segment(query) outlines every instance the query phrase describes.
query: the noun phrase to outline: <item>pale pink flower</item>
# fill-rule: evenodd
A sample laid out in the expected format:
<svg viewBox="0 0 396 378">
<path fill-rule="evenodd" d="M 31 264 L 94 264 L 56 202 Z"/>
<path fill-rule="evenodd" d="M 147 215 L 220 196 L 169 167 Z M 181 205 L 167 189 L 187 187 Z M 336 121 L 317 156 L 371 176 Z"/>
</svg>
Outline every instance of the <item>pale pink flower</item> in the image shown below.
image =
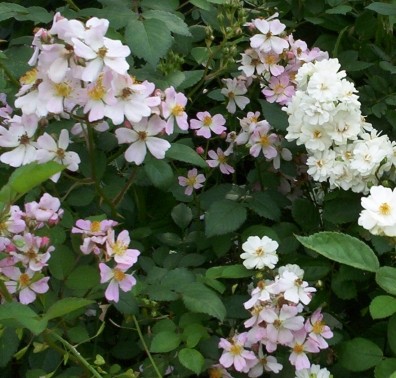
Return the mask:
<svg viewBox="0 0 396 378">
<path fill-rule="evenodd" d="M 100 274 L 101 278 L 100 283 L 110 282 L 105 292 L 105 296 L 107 300 L 117 302 L 119 301 L 119 288 L 124 292 L 129 292 L 136 283 L 136 279 L 130 274 L 125 273 L 128 268 L 122 265 L 118 265 L 112 269 L 103 263 L 99 263 Z"/>
<path fill-rule="evenodd" d="M 119 144 L 125 143 L 130 145 L 124 153 L 125 159 L 129 162 L 133 162 L 137 165 L 142 164 L 148 151 L 157 159 L 163 159 L 167 150 L 171 147 L 170 142 L 155 136 L 164 131 L 166 125 L 165 121 L 158 116 L 154 114 L 150 119 L 144 118 L 138 123 L 133 124 L 132 129 L 126 128 L 118 128 L 115 132 Z"/>
<path fill-rule="evenodd" d="M 106 116 L 107 112 L 107 108 L 112 106 L 116 104 L 117 100 L 114 95 L 114 91 L 111 86 L 107 79 L 105 80 L 106 76 L 111 74 L 108 70 L 104 75 L 100 75 L 97 80 L 88 84 L 85 88 L 80 91 L 79 96 L 79 101 L 83 106 L 83 111 L 86 115 L 88 112 L 88 120 L 91 122 L 102 120 Z"/>
<path fill-rule="evenodd" d="M 281 105 L 286 105 L 290 102 L 292 97 L 295 93 L 295 88 L 290 82 L 290 77 L 286 74 L 285 74 L 275 77 L 276 76 L 271 77 L 268 87 L 262 90 L 262 92 L 265 96 L 267 101 L 271 103 L 277 102 Z"/>
<path fill-rule="evenodd" d="M 8 129 L 0 125 L 0 147 L 13 148 L 11 151 L 5 152 L 0 156 L 0 161 L 13 167 L 18 167 L 32 162 L 35 160 L 37 152 L 33 138 L 36 132 L 38 125 L 38 118 L 33 115 L 25 115 L 21 117 L 15 115 L 10 121 L 10 125 Z"/>
<path fill-rule="evenodd" d="M 263 60 L 263 56 L 253 49 L 248 49 L 242 54 L 242 58 L 240 61 L 241 65 L 237 68 L 242 71 L 247 76 L 245 77 L 250 77 L 254 76 L 255 72 L 260 75 L 264 72 L 265 66 Z"/>
<path fill-rule="evenodd" d="M 328 342 L 324 339 L 329 339 L 333 337 L 333 333 L 328 325 L 327 326 L 323 319 L 323 315 L 320 308 L 317 309 L 305 323 L 305 330 L 309 333 L 308 336 L 310 338 L 317 344 L 320 349 L 324 349 L 328 348 Z"/>
<path fill-rule="evenodd" d="M 124 121 L 124 117 L 132 123 L 139 122 L 141 121 L 143 117 L 149 117 L 152 113 L 152 108 L 161 104 L 161 99 L 157 96 L 152 95 L 155 89 L 155 85 L 146 81 L 139 84 L 134 82 L 134 79 L 128 75 L 113 75 L 108 79 L 111 79 L 111 83 L 117 102 L 105 108 L 105 115 L 111 119 L 114 125 L 119 125 Z"/>
<path fill-rule="evenodd" d="M 279 293 L 283 293 L 284 298 L 287 300 L 297 304 L 301 301 L 302 303 L 306 305 L 310 303 L 312 295 L 311 293 L 316 292 L 316 289 L 313 287 L 309 287 L 307 282 L 303 280 L 294 273 L 287 270 L 283 272 L 281 276 L 276 279 L 274 286 L 275 290 Z"/>
<path fill-rule="evenodd" d="M 20 269 L 15 267 L 9 267 L 1 269 L 3 274 L 11 280 L 4 283 L 11 294 L 18 293 L 20 303 L 24 304 L 28 304 L 34 302 L 37 294 L 42 294 L 48 291 L 49 289 L 48 283 L 49 277 L 45 277 L 38 280 L 36 280 L 34 276 L 38 273 L 28 268 L 23 274 Z"/>
<path fill-rule="evenodd" d="M 273 281 L 267 280 L 260 280 L 257 284 L 256 288 L 252 290 L 250 294 L 251 298 L 246 302 L 244 304 L 245 309 L 249 309 L 256 305 L 258 303 L 268 301 L 270 300 L 270 293 L 267 289 L 269 285 L 273 283 Z"/>
<path fill-rule="evenodd" d="M 263 376 L 264 372 L 272 372 L 276 374 L 280 372 L 283 368 L 282 364 L 278 363 L 276 358 L 274 356 L 266 355 L 263 352 L 261 346 L 259 349 L 258 356 L 258 360 L 257 364 L 253 366 L 250 370 L 247 377 L 254 378 Z"/>
<path fill-rule="evenodd" d="M 332 375 L 331 375 L 330 371 L 325 368 L 321 368 L 320 365 L 316 365 L 314 364 L 308 369 L 303 369 L 296 371 L 296 375 L 295 378 L 313 378 L 311 377 L 320 378 L 331 378 L 334 376 Z"/>
<path fill-rule="evenodd" d="M 223 353 L 219 360 L 220 364 L 227 368 L 234 366 L 235 370 L 242 372 L 248 372 L 251 366 L 256 363 L 257 359 L 254 353 L 243 348 L 246 341 L 247 335 L 245 332 L 240 334 L 236 335 L 232 338 L 231 342 L 223 338 L 220 339 L 219 346 L 220 348 L 224 349 Z"/>
<path fill-rule="evenodd" d="M 9 236 L 12 234 L 18 234 L 23 232 L 26 228 L 26 224 L 23 218 L 25 214 L 21 211 L 19 207 L 13 204 L 10 209 L 8 216 L 5 216 L 1 223 L 3 224 L 0 230 L 0 235 L 5 236 Z"/>
<path fill-rule="evenodd" d="M 295 306 L 283 305 L 281 309 L 276 311 L 273 309 L 269 308 L 261 315 L 267 324 L 267 336 L 270 341 L 274 343 L 278 343 L 284 345 L 288 344 L 292 341 L 294 336 L 292 331 L 296 331 L 301 329 L 304 325 L 304 318 L 301 316 L 297 316 L 299 309 Z M 268 351 L 270 352 L 272 351 L 267 349 Z"/>
<path fill-rule="evenodd" d="M 121 75 L 125 75 L 130 67 L 125 58 L 131 53 L 129 47 L 124 45 L 118 40 L 114 40 L 104 37 L 97 38 L 90 36 L 93 38 L 85 38 L 84 42 L 76 38 L 72 38 L 72 40 L 74 51 L 77 56 L 86 60 L 85 68 L 83 69 L 81 79 L 90 82 L 97 79 L 104 67 L 107 67 Z"/>
<path fill-rule="evenodd" d="M 191 195 L 193 191 L 193 189 L 200 189 L 205 181 L 206 180 L 204 175 L 202 174 L 198 174 L 198 172 L 196 168 L 192 168 L 194 169 L 189 170 L 187 174 L 187 177 L 181 176 L 178 177 L 178 181 L 180 186 L 186 187 L 185 192 L 186 195 Z"/>
<path fill-rule="evenodd" d="M 40 223 L 35 227 L 38 228 L 43 227 L 43 223 L 47 223 L 51 225 L 58 224 L 63 215 L 64 211 L 60 208 L 61 204 L 58 198 L 54 197 L 47 193 L 44 193 L 37 204 L 36 200 L 25 204 L 25 208 L 26 216 L 29 221 L 34 220 Z"/>
<path fill-rule="evenodd" d="M 6 94 L 2 93 L 0 93 L 0 120 L 3 119 L 10 119 L 13 111 L 12 109 L 7 102 L 7 99 Z"/>
<path fill-rule="evenodd" d="M 44 267 L 48 265 L 47 263 L 51 256 L 50 253 L 56 249 L 52 246 L 48 247 L 44 252 L 43 250 L 46 246 L 45 239 L 34 235 L 30 233 L 26 233 L 23 235 L 18 235 L 14 236 L 13 241 L 14 245 L 17 246 L 18 251 L 23 253 L 10 252 L 10 254 L 15 256 L 24 266 L 32 271 L 41 271 Z"/>
<path fill-rule="evenodd" d="M 265 70 L 270 72 L 272 76 L 278 76 L 282 74 L 285 70 L 285 69 L 282 65 L 278 64 L 282 57 L 278 54 L 273 52 L 266 52 L 268 53 L 263 53 L 262 59 L 263 61 L 263 65 Z"/>
<path fill-rule="evenodd" d="M 108 231 L 108 236 L 106 240 L 106 251 L 107 257 L 112 258 L 120 265 L 121 264 L 124 266 L 130 267 L 135 264 L 140 253 L 138 250 L 129 248 L 130 240 L 129 234 L 127 230 L 123 230 L 117 237 L 115 240 L 115 233 L 112 229 Z"/>
<path fill-rule="evenodd" d="M 217 153 L 213 150 L 208 151 L 208 155 L 213 160 L 206 160 L 207 164 L 212 168 L 219 167 L 220 171 L 224 174 L 231 174 L 235 172 L 234 168 L 227 163 L 230 152 L 224 151 L 220 148 L 217 148 Z"/>
<path fill-rule="evenodd" d="M 267 21 L 263 19 L 255 19 L 253 22 L 255 27 L 261 32 L 261 34 L 257 34 L 250 38 L 250 44 L 252 48 L 257 49 L 264 52 L 268 52 L 272 51 L 278 54 L 282 53 L 283 50 L 289 47 L 288 41 L 278 36 L 285 30 L 286 26 L 277 19 Z"/>
<path fill-rule="evenodd" d="M 227 111 L 233 115 L 236 111 L 237 105 L 242 111 L 250 101 L 247 96 L 242 96 L 247 93 L 247 88 L 245 82 L 236 78 L 232 79 L 221 79 L 226 84 L 226 88 L 222 88 L 221 92 L 224 96 L 228 98 Z"/>
<path fill-rule="evenodd" d="M 305 352 L 318 353 L 320 350 L 316 343 L 312 339 L 306 338 L 307 334 L 304 328 L 294 333 L 294 337 L 292 341 L 287 345 L 292 348 L 292 352 L 289 357 L 290 363 L 295 366 L 296 370 L 307 369 L 305 368 L 310 368 L 311 364 Z"/>
<path fill-rule="evenodd" d="M 189 124 L 188 126 L 187 114 L 185 111 L 185 107 L 187 103 L 187 98 L 184 94 L 180 92 L 176 92 L 172 86 L 165 90 L 165 99 L 161 105 L 162 113 L 163 117 L 167 120 L 165 130 L 168 135 L 172 134 L 174 129 L 174 121 L 181 130 L 188 130 Z"/>
<path fill-rule="evenodd" d="M 274 133 L 269 134 L 271 127 L 268 122 L 265 121 L 265 123 L 263 123 L 259 126 L 255 128 L 248 142 L 251 146 L 249 151 L 252 156 L 258 157 L 261 151 L 268 160 L 274 159 L 277 156 L 278 152 L 277 148 L 275 146 L 279 139 L 277 135 Z"/>
<path fill-rule="evenodd" d="M 202 136 L 207 139 L 211 139 L 211 132 L 219 136 L 222 132 L 226 131 L 226 127 L 224 127 L 226 120 L 221 114 L 217 114 L 212 117 L 209 112 L 205 111 L 206 112 L 198 112 L 196 116 L 199 119 L 192 119 L 190 122 L 190 129 L 197 130 L 195 135 Z"/>
<path fill-rule="evenodd" d="M 44 163 L 50 161 L 54 161 L 65 166 L 69 170 L 74 172 L 78 170 L 78 167 L 81 161 L 79 156 L 76 152 L 70 151 L 66 151 L 69 145 L 70 141 L 69 137 L 69 133 L 67 129 L 62 129 L 57 142 L 55 140 L 52 136 L 47 133 L 45 133 L 37 139 L 37 154 L 36 158 L 39 163 Z M 61 174 L 61 171 L 51 177 L 51 181 L 57 182 Z"/>
</svg>

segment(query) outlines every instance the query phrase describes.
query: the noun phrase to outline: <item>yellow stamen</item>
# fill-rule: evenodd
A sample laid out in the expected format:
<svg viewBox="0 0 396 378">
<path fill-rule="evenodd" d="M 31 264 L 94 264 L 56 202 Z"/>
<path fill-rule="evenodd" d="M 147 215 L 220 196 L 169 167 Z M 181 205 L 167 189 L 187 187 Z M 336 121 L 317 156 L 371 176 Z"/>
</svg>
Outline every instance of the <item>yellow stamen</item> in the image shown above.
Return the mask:
<svg viewBox="0 0 396 378">
<path fill-rule="evenodd" d="M 30 282 L 30 278 L 26 273 L 22 273 L 19 278 L 19 282 L 21 287 L 26 287 L 28 286 Z"/>
<path fill-rule="evenodd" d="M 33 68 L 25 73 L 19 80 L 22 85 L 34 84 L 36 82 L 37 78 L 37 74 L 38 70 L 35 68 Z"/>
<path fill-rule="evenodd" d="M 384 203 L 381 204 L 379 208 L 379 213 L 382 215 L 390 215 L 391 213 L 392 208 L 391 207 L 389 204 L 384 202 Z"/>
<path fill-rule="evenodd" d="M 94 233 L 95 232 L 99 232 L 101 229 L 101 225 L 99 221 L 92 221 L 90 227 L 90 231 Z"/>
<path fill-rule="evenodd" d="M 303 345 L 299 344 L 296 344 L 293 348 L 293 352 L 298 354 L 303 353 L 304 349 Z"/>
<path fill-rule="evenodd" d="M 120 281 L 124 280 L 125 276 L 126 276 L 125 273 L 118 269 L 114 269 L 114 277 L 116 281 L 120 282 Z"/>
<path fill-rule="evenodd" d="M 267 135 L 264 135 L 260 137 L 260 142 L 259 142 L 262 146 L 266 147 L 270 145 L 270 143 L 269 139 Z"/>
<path fill-rule="evenodd" d="M 242 351 L 242 346 L 238 345 L 232 345 L 231 350 L 230 348 L 230 353 L 234 355 L 240 355 Z"/>
<path fill-rule="evenodd" d="M 69 97 L 72 91 L 72 90 L 71 86 L 67 83 L 63 82 L 65 83 L 58 83 L 54 85 L 54 88 L 56 96 L 61 97 L 65 97 L 65 98 Z"/>
<path fill-rule="evenodd" d="M 178 104 L 176 104 L 172 109 L 171 114 L 172 112 L 172 115 L 176 117 L 177 116 L 181 116 L 184 111 L 184 107 L 182 105 Z"/>
<path fill-rule="evenodd" d="M 203 120 L 203 126 L 207 126 L 207 127 L 211 125 L 212 123 L 212 117 L 208 116 L 205 116 Z"/>
</svg>

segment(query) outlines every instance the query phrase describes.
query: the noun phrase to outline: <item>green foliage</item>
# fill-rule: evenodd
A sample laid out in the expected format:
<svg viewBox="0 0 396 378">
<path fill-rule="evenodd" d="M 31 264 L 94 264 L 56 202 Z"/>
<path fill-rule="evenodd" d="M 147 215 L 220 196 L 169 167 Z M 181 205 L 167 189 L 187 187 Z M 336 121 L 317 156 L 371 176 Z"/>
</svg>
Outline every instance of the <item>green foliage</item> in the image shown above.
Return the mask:
<svg viewBox="0 0 396 378">
<path fill-rule="evenodd" d="M 375 254 L 370 247 L 358 239 L 349 235 L 333 232 L 320 232 L 307 237 L 297 236 L 297 239 L 306 247 L 334 261 L 371 272 L 377 272 L 379 268 L 379 261 Z"/>
</svg>

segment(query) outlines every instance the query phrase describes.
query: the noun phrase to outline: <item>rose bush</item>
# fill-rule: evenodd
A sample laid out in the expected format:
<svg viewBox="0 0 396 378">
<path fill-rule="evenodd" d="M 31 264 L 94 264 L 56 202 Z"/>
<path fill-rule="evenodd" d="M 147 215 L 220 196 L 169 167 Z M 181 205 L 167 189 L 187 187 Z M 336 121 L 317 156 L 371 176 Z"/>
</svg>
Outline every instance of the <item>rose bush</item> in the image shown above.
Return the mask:
<svg viewBox="0 0 396 378">
<path fill-rule="evenodd" d="M 0 367 L 3 377 L 212 377 L 396 377 L 396 355 L 395 184 L 395 47 L 393 27 L 396 14 L 393 2 L 319 0 L 293 1 L 181 0 L 151 1 L 100 0 L 78 4 L 71 1 L 0 3 L 2 50 L 0 54 L 0 217 Z"/>
</svg>

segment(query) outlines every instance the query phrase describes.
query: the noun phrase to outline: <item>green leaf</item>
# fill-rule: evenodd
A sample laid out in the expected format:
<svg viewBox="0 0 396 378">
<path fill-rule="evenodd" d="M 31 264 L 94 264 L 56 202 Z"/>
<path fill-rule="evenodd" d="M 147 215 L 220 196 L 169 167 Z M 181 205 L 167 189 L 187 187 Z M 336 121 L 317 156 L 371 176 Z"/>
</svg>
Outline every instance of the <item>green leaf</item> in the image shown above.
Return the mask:
<svg viewBox="0 0 396 378">
<path fill-rule="evenodd" d="M 209 335 L 206 329 L 202 324 L 196 323 L 191 323 L 186 326 L 183 331 L 183 340 L 184 338 L 187 346 L 187 347 L 192 348 L 196 346 L 199 342 L 201 339 L 205 339 L 209 337 Z"/>
<path fill-rule="evenodd" d="M 231 265 L 227 266 L 220 266 L 209 268 L 206 272 L 206 277 L 213 279 L 222 278 L 231 278 L 231 279 L 251 277 L 253 273 L 252 271 L 246 268 L 242 265 Z"/>
<path fill-rule="evenodd" d="M 65 283 L 68 288 L 76 290 L 87 290 L 99 285 L 99 279 L 100 281 L 99 273 L 97 267 L 92 266 L 88 265 L 81 265 L 74 269 L 68 277 Z"/>
<path fill-rule="evenodd" d="M 171 212 L 171 216 L 176 225 L 179 226 L 182 230 L 186 228 L 189 225 L 193 218 L 192 211 L 186 204 L 182 203 L 180 203 L 173 208 Z"/>
<path fill-rule="evenodd" d="M 194 349 L 186 348 L 184 348 L 179 351 L 178 356 L 179 361 L 183 366 L 192 371 L 196 374 L 198 375 L 202 372 L 205 362 L 205 360 L 201 353 Z"/>
<path fill-rule="evenodd" d="M 60 317 L 80 308 L 88 306 L 90 304 L 95 303 L 95 301 L 83 298 L 79 298 L 67 297 L 69 298 L 64 298 L 56 302 L 49 308 L 44 316 L 45 320 L 50 320 L 55 318 Z"/>
<path fill-rule="evenodd" d="M 380 268 L 379 269 L 376 274 L 376 281 L 379 286 L 387 292 L 391 294 L 396 295 L 396 268 L 392 267 L 385 266 Z"/>
<path fill-rule="evenodd" d="M 198 282 L 194 282 L 183 286 L 184 287 L 180 287 L 180 293 L 181 291 L 183 301 L 188 310 L 193 312 L 204 313 L 212 316 L 222 321 L 223 321 L 226 315 L 226 310 L 224 305 L 218 296 L 212 290 L 208 288 L 204 285 Z"/>
<path fill-rule="evenodd" d="M 122 28 L 126 26 L 131 20 L 137 20 L 137 15 L 130 9 L 128 4 L 117 4 L 117 6 L 109 6 L 102 9 L 94 8 L 88 8 L 82 9 L 77 13 L 81 16 L 92 17 L 93 13 L 98 17 L 106 18 L 110 23 L 111 27 L 117 30 Z"/>
<path fill-rule="evenodd" d="M 225 199 L 218 202 L 213 203 L 209 208 L 205 216 L 205 233 L 207 237 L 226 234 L 237 230 L 245 221 L 247 217 L 247 211 L 245 207 L 238 202 Z"/>
<path fill-rule="evenodd" d="M 248 207 L 259 215 L 267 219 L 278 221 L 280 218 L 281 213 L 280 209 L 277 204 L 273 200 L 273 199 L 269 193 L 265 192 L 254 192 L 251 199 L 247 204 Z"/>
<path fill-rule="evenodd" d="M 315 206 L 310 200 L 302 198 L 297 198 L 292 205 L 292 213 L 293 217 L 298 225 L 304 230 L 308 232 L 318 229 L 320 224 L 320 216 L 318 210 Z"/>
<path fill-rule="evenodd" d="M 373 342 L 367 339 L 363 338 L 356 338 L 342 344 L 341 349 L 339 353 L 339 359 L 343 367 L 350 371 L 358 372 L 367 370 L 375 366 L 382 360 L 383 356 L 382 350 Z"/>
<path fill-rule="evenodd" d="M 26 8 L 20 5 L 12 3 L 8 3 L 2 2 L 4 3 L 0 3 L 0 21 L 7 20 L 5 19 L 13 18 L 18 12 L 21 14 L 28 14 L 28 12 Z"/>
<path fill-rule="evenodd" d="M 396 358 L 387 358 L 382 361 L 376 366 L 374 371 L 375 375 L 375 378 L 391 378 L 393 372 L 396 376 Z"/>
<path fill-rule="evenodd" d="M 165 23 L 171 32 L 182 35 L 187 36 L 191 36 L 188 26 L 181 18 L 174 14 L 166 11 L 160 10 L 150 10 L 143 13 L 143 17 L 146 19 L 152 19 L 159 20 Z"/>
<path fill-rule="evenodd" d="M 207 167 L 207 163 L 205 161 L 195 150 L 188 146 L 180 143 L 172 143 L 171 147 L 166 151 L 166 157 L 175 160 L 180 161 L 194 165 L 198 167 L 205 168 Z"/>
<path fill-rule="evenodd" d="M 16 328 L 24 327 L 30 330 L 33 334 L 37 335 L 41 333 L 46 328 L 47 324 L 46 320 L 41 320 L 35 312 L 29 307 L 18 302 L 11 302 L 9 303 L 5 303 L 0 306 L 0 322 L 7 326 L 11 327 Z"/>
<path fill-rule="evenodd" d="M 189 88 L 198 82 L 202 77 L 205 71 L 203 70 L 192 70 L 183 72 L 185 77 L 184 81 L 178 86 L 178 90 L 183 90 Z"/>
<path fill-rule="evenodd" d="M 369 310 L 371 315 L 373 319 L 380 319 L 388 317 L 396 313 L 396 298 L 386 295 L 382 295 L 374 298 L 370 304 Z"/>
<path fill-rule="evenodd" d="M 381 61 L 379 64 L 379 65 L 382 69 L 391 73 L 392 74 L 396 74 L 396 66 L 391 63 L 387 61 Z"/>
<path fill-rule="evenodd" d="M 127 24 L 125 32 L 125 39 L 132 52 L 132 54 L 144 59 L 153 67 L 155 67 L 161 57 L 165 56 L 173 41 L 173 38 L 167 25 L 162 21 L 153 19 L 141 20 L 132 19 Z"/>
<path fill-rule="evenodd" d="M 374 2 L 370 4 L 365 8 L 371 10 L 379 14 L 389 16 L 396 16 L 396 8 L 395 4 L 389 4 L 381 2 Z"/>
<path fill-rule="evenodd" d="M 372 272 L 376 272 L 379 268 L 379 262 L 377 257 L 370 247 L 358 239 L 349 235 L 335 232 L 320 232 L 307 237 L 296 236 L 300 243 L 306 247 L 334 261 L 360 269 Z"/>
<path fill-rule="evenodd" d="M 114 305 L 119 312 L 125 315 L 137 314 L 139 311 L 139 307 L 136 299 L 132 292 L 126 292 L 120 291 L 119 296 L 119 300 L 116 304 L 115 302 Z"/>
<path fill-rule="evenodd" d="M 166 353 L 175 350 L 179 346 L 181 339 L 180 335 L 170 331 L 163 331 L 155 334 L 152 340 L 150 347 L 150 351 L 154 353 Z"/>
<path fill-rule="evenodd" d="M 19 339 L 15 329 L 9 327 L 5 327 L 0 333 L 0 367 L 5 367 L 11 359 L 16 352 L 17 352 L 20 340 Z"/>
<path fill-rule="evenodd" d="M 340 5 L 333 8 L 326 10 L 325 13 L 330 14 L 340 14 L 344 15 L 349 12 L 353 9 L 351 6 L 347 5 Z"/>
<path fill-rule="evenodd" d="M 66 246 L 62 245 L 57 247 L 55 251 L 51 255 L 49 262 L 49 269 L 53 277 L 59 280 L 63 280 L 72 270 L 76 260 L 76 257 L 72 251 Z"/>
<path fill-rule="evenodd" d="M 261 107 L 263 115 L 268 122 L 269 122 L 271 126 L 278 130 L 285 131 L 288 126 L 288 117 L 286 112 L 282 111 L 280 106 L 274 103 L 270 103 L 264 100 L 259 100 Z"/>
<path fill-rule="evenodd" d="M 389 320 L 388 324 L 387 333 L 387 337 L 389 345 L 394 355 L 396 355 L 396 314 L 394 314 Z"/>
<path fill-rule="evenodd" d="M 189 2 L 199 8 L 206 10 L 211 10 L 211 6 L 208 2 L 208 0 L 190 0 Z"/>
<path fill-rule="evenodd" d="M 21 195 L 26 193 L 35 187 L 47 180 L 52 176 L 57 173 L 62 171 L 66 167 L 53 161 L 48 162 L 43 164 L 31 163 L 21 167 L 17 168 L 12 174 L 9 179 L 8 183 L 10 187 Z"/>
<path fill-rule="evenodd" d="M 26 9 L 28 13 L 26 14 L 16 13 L 14 17 L 15 17 L 16 20 L 21 21 L 32 21 L 36 23 L 48 23 L 52 20 L 53 16 L 44 8 L 37 6 L 27 7 Z M 0 9 L 0 13 L 1 15 L 1 11 Z"/>
<path fill-rule="evenodd" d="M 155 187 L 159 188 L 164 190 L 169 188 L 173 181 L 173 171 L 169 164 L 162 160 L 152 159 L 144 163 L 144 169 L 148 177 Z"/>
</svg>

